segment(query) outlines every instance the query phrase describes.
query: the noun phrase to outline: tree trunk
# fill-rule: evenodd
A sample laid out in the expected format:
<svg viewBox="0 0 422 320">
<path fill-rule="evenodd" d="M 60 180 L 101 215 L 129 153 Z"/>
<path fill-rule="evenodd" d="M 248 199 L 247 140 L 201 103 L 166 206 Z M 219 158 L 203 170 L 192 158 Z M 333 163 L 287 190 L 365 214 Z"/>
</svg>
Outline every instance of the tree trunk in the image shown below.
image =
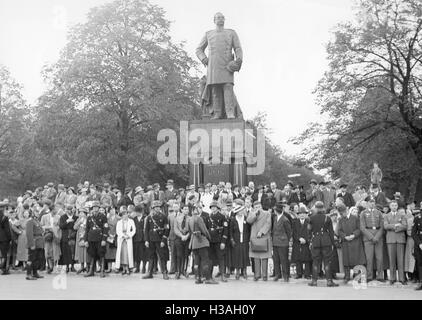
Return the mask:
<svg viewBox="0 0 422 320">
<path fill-rule="evenodd" d="M 127 112 L 123 111 L 120 117 L 120 138 L 121 136 L 120 145 L 120 151 L 119 158 L 120 158 L 117 175 L 116 181 L 119 189 L 123 192 L 126 187 L 126 181 L 128 166 L 128 162 L 129 140 L 129 120 Z"/>
</svg>

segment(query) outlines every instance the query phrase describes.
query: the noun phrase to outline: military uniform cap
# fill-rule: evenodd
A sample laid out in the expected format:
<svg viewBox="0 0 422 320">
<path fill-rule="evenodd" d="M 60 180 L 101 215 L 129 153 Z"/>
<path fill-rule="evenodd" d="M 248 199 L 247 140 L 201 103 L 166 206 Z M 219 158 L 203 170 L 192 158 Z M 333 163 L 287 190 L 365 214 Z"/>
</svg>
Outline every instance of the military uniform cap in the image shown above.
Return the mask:
<svg viewBox="0 0 422 320">
<path fill-rule="evenodd" d="M 92 208 L 96 207 L 100 208 L 101 206 L 99 201 L 93 201 L 91 205 Z"/>
<path fill-rule="evenodd" d="M 318 209 L 324 209 L 324 205 L 322 201 L 317 201 L 315 204 L 315 208 Z"/>
<path fill-rule="evenodd" d="M 161 201 L 157 200 L 156 200 L 152 202 L 152 206 L 150 207 L 154 208 L 157 207 L 161 207 Z"/>
<path fill-rule="evenodd" d="M 212 208 L 213 207 L 217 207 L 219 210 L 221 208 L 217 201 L 212 201 L 209 207 Z"/>
</svg>

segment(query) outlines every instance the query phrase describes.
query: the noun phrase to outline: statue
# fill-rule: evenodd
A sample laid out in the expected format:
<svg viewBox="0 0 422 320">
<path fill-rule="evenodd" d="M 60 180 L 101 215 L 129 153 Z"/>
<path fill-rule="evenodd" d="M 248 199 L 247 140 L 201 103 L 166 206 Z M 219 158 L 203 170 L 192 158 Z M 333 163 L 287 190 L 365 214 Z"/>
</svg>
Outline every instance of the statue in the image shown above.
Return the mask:
<svg viewBox="0 0 422 320">
<path fill-rule="evenodd" d="M 201 97 L 203 114 L 203 118 L 213 117 L 211 119 L 223 119 L 225 114 L 227 119 L 243 119 L 242 113 L 233 90 L 234 82 L 234 72 L 240 70 L 242 64 L 243 54 L 239 39 L 235 31 L 230 29 L 224 29 L 225 17 L 220 13 L 216 13 L 214 17 L 214 22 L 216 25 L 216 29 L 207 32 L 201 41 L 196 51 L 197 56 L 207 69 L 207 77 L 201 79 L 200 91 Z M 209 48 L 209 57 L 206 56 L 205 51 L 207 45 Z"/>
</svg>

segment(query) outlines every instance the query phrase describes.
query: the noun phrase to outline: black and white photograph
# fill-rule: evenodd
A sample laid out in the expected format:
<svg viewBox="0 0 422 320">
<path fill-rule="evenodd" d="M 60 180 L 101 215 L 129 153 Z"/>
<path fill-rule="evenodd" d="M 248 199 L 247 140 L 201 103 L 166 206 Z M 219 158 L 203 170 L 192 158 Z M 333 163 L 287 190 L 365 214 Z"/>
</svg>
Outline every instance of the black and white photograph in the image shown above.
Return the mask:
<svg viewBox="0 0 422 320">
<path fill-rule="evenodd" d="M 0 0 L 0 300 L 116 300 L 159 301 L 153 317 L 180 316 L 184 319 L 238 315 L 253 318 L 281 300 L 421 300 L 422 287 L 422 0 L 59 0 Z M 271 300 L 274 304 L 266 308 L 258 302 Z M 299 303 L 293 308 L 301 312 Z"/>
</svg>

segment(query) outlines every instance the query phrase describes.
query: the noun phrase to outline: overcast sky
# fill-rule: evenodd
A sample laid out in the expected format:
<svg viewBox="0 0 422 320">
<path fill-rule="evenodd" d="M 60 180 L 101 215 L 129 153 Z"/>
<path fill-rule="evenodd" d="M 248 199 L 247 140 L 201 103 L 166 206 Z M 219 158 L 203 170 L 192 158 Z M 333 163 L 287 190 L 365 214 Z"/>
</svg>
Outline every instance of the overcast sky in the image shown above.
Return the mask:
<svg viewBox="0 0 422 320">
<path fill-rule="evenodd" d="M 234 29 L 239 35 L 244 54 L 244 61 L 240 73 L 235 73 L 235 92 L 245 117 L 250 118 L 262 110 L 268 112 L 268 125 L 274 131 L 270 138 L 291 156 L 301 150 L 288 142 L 289 138 L 299 134 L 310 121 L 318 121 L 320 118 L 312 91 L 327 68 L 325 47 L 331 36 L 330 30 L 339 22 L 352 19 L 352 0 L 215 0 L 209 1 L 187 0 L 151 0 L 151 2 L 165 8 L 167 20 L 172 21 L 171 33 L 175 41 L 186 41 L 186 50 L 195 58 L 195 49 L 205 31 L 213 29 L 213 15 L 220 10 L 226 17 L 226 27 Z M 29 103 L 34 103 L 45 88 L 40 73 L 42 66 L 47 63 L 52 63 L 58 58 L 60 50 L 65 46 L 68 27 L 76 23 L 85 21 L 89 8 L 111 1 L 103 0 L 0 0 L 0 63 L 6 66 L 11 72 L 13 77 L 24 86 L 24 94 Z"/>
</svg>

